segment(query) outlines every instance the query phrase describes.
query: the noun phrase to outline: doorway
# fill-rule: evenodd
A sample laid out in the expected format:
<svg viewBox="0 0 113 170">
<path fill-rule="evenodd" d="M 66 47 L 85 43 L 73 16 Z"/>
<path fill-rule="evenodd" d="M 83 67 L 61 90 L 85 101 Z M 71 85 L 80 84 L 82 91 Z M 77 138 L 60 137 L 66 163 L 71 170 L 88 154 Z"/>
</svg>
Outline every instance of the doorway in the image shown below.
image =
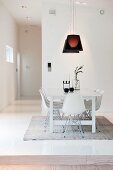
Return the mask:
<svg viewBox="0 0 113 170">
<path fill-rule="evenodd" d="M 20 26 L 19 29 L 19 51 L 20 55 L 18 56 L 17 57 L 17 66 L 18 70 L 17 75 L 17 90 L 18 88 L 17 96 L 22 97 L 26 97 L 31 98 L 31 99 L 36 97 L 37 99 L 40 95 L 39 94 L 39 89 L 41 88 L 42 80 L 42 56 L 41 37 L 41 27 L 39 26 L 29 26 L 25 25 L 27 26 Z"/>
</svg>

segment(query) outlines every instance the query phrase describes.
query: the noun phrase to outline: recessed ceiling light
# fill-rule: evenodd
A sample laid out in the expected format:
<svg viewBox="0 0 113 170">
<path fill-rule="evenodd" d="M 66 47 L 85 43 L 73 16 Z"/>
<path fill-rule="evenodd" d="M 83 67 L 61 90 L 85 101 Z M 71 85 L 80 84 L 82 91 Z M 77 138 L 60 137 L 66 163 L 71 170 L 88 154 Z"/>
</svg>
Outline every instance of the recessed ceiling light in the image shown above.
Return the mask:
<svg viewBox="0 0 113 170">
<path fill-rule="evenodd" d="M 27 30 L 26 28 L 25 33 L 28 33 L 28 29 Z"/>
<path fill-rule="evenodd" d="M 27 6 L 23 5 L 20 7 L 23 9 L 27 8 Z"/>
<path fill-rule="evenodd" d="M 102 15 L 106 12 L 102 9 L 100 11 L 101 16 Z"/>
<path fill-rule="evenodd" d="M 26 19 L 30 19 L 32 17 L 27 16 Z"/>
<path fill-rule="evenodd" d="M 49 14 L 56 15 L 56 10 L 54 9 L 49 9 Z"/>
</svg>

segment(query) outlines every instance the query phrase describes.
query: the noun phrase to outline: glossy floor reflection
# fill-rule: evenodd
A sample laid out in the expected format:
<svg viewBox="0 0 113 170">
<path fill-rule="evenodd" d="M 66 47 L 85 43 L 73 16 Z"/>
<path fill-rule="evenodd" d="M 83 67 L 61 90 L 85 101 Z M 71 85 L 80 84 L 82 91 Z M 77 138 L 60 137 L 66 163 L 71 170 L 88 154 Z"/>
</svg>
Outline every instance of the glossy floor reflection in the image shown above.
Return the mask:
<svg viewBox="0 0 113 170">
<path fill-rule="evenodd" d="M 11 105 L 10 105 L 6 108 L 0 113 L 0 155 L 113 155 L 113 141 L 111 140 L 59 140 L 51 140 L 23 141 L 23 137 L 26 130 L 28 126 L 32 116 L 37 115 L 42 115 L 41 112 L 41 101 L 36 99 L 30 100 L 21 99 L 16 101 Z M 112 113 L 110 114 L 104 114 L 104 116 L 106 116 L 109 120 L 113 122 L 113 115 Z M 103 114 L 99 114 L 99 115 L 103 115 Z"/>
</svg>

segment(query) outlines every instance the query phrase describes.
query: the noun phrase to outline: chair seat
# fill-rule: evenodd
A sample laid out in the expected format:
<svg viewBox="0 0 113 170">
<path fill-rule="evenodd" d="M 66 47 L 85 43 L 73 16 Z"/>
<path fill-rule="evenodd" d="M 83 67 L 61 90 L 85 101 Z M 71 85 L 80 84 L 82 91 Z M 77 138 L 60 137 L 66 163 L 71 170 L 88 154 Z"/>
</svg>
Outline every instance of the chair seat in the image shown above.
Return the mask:
<svg viewBox="0 0 113 170">
<path fill-rule="evenodd" d="M 66 123 L 64 129 L 64 133 L 67 130 L 70 125 L 72 125 L 72 124 L 77 126 L 80 133 L 83 138 L 83 131 L 81 125 L 81 116 L 86 109 L 85 108 L 84 102 L 82 96 L 81 97 L 80 93 L 70 93 L 68 94 L 67 94 L 64 100 L 64 102 L 62 110 L 64 114 L 64 118 L 65 116 L 67 120 L 66 119 Z"/>
</svg>

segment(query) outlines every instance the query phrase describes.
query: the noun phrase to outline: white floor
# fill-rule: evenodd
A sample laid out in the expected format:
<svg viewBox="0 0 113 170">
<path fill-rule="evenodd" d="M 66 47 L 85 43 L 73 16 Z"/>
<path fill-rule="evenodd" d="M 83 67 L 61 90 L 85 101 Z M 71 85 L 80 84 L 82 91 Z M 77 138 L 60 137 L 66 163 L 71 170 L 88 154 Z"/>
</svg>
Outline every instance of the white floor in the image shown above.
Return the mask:
<svg viewBox="0 0 113 170">
<path fill-rule="evenodd" d="M 113 140 L 61 140 L 51 140 L 23 141 L 23 137 L 26 130 L 30 122 L 32 116 L 35 115 L 41 115 L 41 101 L 39 100 L 33 99 L 35 100 L 28 100 L 23 99 L 15 101 L 12 105 L 10 105 L 6 108 L 0 114 L 0 155 L 113 155 Z M 113 114 L 104 114 L 105 117 L 106 115 L 108 119 L 113 122 Z"/>
</svg>

